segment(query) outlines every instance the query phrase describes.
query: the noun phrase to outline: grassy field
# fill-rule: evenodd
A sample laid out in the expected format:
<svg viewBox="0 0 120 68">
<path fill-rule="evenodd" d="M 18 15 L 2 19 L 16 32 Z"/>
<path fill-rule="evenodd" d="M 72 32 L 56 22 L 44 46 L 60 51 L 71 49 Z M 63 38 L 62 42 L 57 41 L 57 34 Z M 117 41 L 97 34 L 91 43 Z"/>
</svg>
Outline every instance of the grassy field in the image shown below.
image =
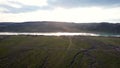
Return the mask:
<svg viewBox="0 0 120 68">
<path fill-rule="evenodd" d="M 45 36 L 0 36 L 0 68 L 120 68 L 120 38 L 106 37 L 84 37 L 80 36 L 68 37 L 63 36 L 61 37 L 57 37 L 53 36 L 49 37 Z"/>
</svg>

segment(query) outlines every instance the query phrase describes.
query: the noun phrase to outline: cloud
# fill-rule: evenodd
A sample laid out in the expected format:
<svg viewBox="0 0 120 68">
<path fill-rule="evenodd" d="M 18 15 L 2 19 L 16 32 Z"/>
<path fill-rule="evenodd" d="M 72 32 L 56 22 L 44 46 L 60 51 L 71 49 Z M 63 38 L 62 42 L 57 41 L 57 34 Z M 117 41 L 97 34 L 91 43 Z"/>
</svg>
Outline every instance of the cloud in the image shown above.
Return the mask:
<svg viewBox="0 0 120 68">
<path fill-rule="evenodd" d="M 107 21 L 119 21 L 120 23 L 120 0 L 0 0 L 0 21 L 32 21 L 30 20 L 34 21 L 37 20 L 37 21 L 41 20 L 54 21 L 66 21 L 83 22 L 90 22 Z M 101 8 L 103 7 L 108 7 L 106 8 Z M 111 7 L 113 8 L 110 8 Z M 69 8 L 71 9 L 68 9 Z"/>
<path fill-rule="evenodd" d="M 40 10 L 52 9 L 48 6 L 40 6 L 32 5 L 28 5 L 15 1 L 8 1 L 6 2 L 7 4 L 0 4 L 0 8 L 2 8 L 4 10 L 0 12 L 5 13 L 14 13 L 12 14 L 20 13 L 29 12 L 36 11 L 42 9 Z M 7 2 L 8 2 L 9 3 L 7 3 Z"/>
<path fill-rule="evenodd" d="M 0 1 L 0 12 L 5 13 L 11 13 L 15 14 L 20 13 L 31 12 L 39 10 L 49 10 L 54 8 L 54 9 L 59 7 L 66 8 L 74 8 L 83 7 L 81 8 L 86 7 L 119 7 L 120 5 L 120 0 L 2 0 L 4 1 Z"/>
<path fill-rule="evenodd" d="M 93 7 L 91 6 L 95 7 L 93 6 L 104 7 L 119 7 L 120 5 L 120 0 L 49 0 L 47 1 L 49 5 L 61 7 L 68 8 L 81 7 Z"/>
<path fill-rule="evenodd" d="M 47 0 L 0 0 L 0 4 L 10 4 L 7 2 L 18 2 L 23 4 L 30 5 L 43 6 L 47 5 L 47 1 L 46 3 Z"/>
</svg>

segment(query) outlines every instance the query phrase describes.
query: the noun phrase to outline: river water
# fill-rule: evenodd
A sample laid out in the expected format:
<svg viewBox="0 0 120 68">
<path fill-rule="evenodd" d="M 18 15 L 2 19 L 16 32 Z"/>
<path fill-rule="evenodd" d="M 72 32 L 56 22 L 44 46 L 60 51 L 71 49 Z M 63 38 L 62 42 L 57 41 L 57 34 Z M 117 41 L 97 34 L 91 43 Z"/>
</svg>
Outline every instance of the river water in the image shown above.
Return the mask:
<svg viewBox="0 0 120 68">
<path fill-rule="evenodd" d="M 0 32 L 0 35 L 35 35 L 48 36 L 98 36 L 111 37 L 120 37 L 120 35 L 115 35 L 111 34 L 107 35 L 109 34 L 104 34 L 90 33 L 84 33 L 80 32 L 82 33 L 78 33 L 72 32 L 73 33 L 69 32 L 55 32 L 47 33 L 33 32 L 32 33 L 28 32 Z"/>
</svg>

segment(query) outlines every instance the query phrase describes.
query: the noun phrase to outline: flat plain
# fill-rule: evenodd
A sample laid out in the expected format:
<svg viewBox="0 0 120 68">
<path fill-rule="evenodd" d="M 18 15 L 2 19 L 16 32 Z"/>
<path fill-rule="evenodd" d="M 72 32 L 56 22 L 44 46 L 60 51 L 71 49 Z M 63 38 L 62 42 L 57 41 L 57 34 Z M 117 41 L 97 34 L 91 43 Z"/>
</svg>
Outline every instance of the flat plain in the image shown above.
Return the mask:
<svg viewBox="0 0 120 68">
<path fill-rule="evenodd" d="M 0 36 L 0 68 L 120 68 L 120 38 L 110 37 L 93 37 L 85 36 L 87 37 L 81 36 L 24 36 L 20 35 L 22 36 Z"/>
</svg>

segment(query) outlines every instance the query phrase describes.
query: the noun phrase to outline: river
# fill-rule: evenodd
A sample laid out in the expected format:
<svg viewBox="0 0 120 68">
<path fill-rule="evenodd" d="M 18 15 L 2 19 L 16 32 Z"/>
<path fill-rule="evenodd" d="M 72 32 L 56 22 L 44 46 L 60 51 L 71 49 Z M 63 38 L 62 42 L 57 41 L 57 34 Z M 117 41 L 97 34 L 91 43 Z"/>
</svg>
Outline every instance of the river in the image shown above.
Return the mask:
<svg viewBox="0 0 120 68">
<path fill-rule="evenodd" d="M 84 33 L 80 32 L 82 33 L 69 32 L 54 32 L 48 33 L 50 32 L 46 33 L 34 32 L 31 33 L 29 32 L 0 32 L 0 35 L 35 35 L 48 36 L 98 36 L 111 37 L 120 37 L 120 35 L 115 35 L 111 34 L 107 35 L 109 34 L 104 34 L 90 33 Z"/>
</svg>

